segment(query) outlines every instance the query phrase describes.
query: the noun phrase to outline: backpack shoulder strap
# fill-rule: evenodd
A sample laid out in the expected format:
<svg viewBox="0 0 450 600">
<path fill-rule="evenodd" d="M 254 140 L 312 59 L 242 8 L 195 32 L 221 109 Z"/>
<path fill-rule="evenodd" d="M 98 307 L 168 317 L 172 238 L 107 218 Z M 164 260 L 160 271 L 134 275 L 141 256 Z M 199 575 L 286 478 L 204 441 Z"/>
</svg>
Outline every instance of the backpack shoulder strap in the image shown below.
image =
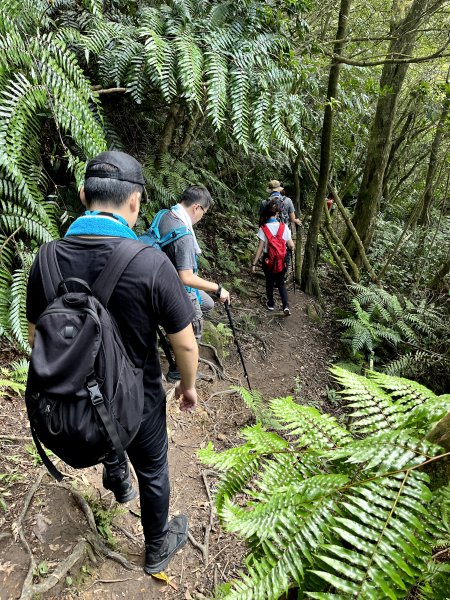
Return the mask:
<svg viewBox="0 0 450 600">
<path fill-rule="evenodd" d="M 273 238 L 274 236 L 267 225 L 267 224 L 261 227 L 269 242 Z"/>
<path fill-rule="evenodd" d="M 158 240 L 160 238 L 159 227 L 161 220 L 169 211 L 169 209 L 161 209 L 161 210 L 157 212 L 157 213 L 153 219 L 149 229 Z"/>
<path fill-rule="evenodd" d="M 192 235 L 191 231 L 185 226 L 180 226 L 180 227 L 173 229 L 167 233 L 164 237 L 160 239 L 160 247 L 163 248 L 168 245 L 178 240 L 186 235 Z"/>
<path fill-rule="evenodd" d="M 277 232 L 277 235 L 282 238 L 284 234 L 286 225 L 282 222 L 280 222 Z"/>
<path fill-rule="evenodd" d="M 107 306 L 110 297 L 124 271 L 136 255 L 147 248 L 147 245 L 134 243 L 130 243 L 130 240 L 123 240 L 113 251 L 101 273 L 91 287 L 93 294 L 101 301 L 104 306 Z"/>
<path fill-rule="evenodd" d="M 56 256 L 56 245 L 57 241 L 56 240 L 42 245 L 39 250 L 39 267 L 44 290 L 45 297 L 48 304 L 57 296 L 58 286 L 62 279 L 62 276 Z"/>
</svg>

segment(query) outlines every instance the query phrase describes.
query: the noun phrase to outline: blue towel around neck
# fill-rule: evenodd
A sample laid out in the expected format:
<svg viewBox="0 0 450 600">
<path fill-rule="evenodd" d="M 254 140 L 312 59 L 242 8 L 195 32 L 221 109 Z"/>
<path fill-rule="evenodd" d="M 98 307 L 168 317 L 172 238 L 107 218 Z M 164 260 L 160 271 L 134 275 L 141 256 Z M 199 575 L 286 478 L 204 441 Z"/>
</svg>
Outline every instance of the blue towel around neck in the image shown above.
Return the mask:
<svg viewBox="0 0 450 600">
<path fill-rule="evenodd" d="M 130 228 L 122 217 L 118 220 L 116 220 L 119 215 L 115 219 L 103 216 L 99 216 L 93 211 L 87 211 L 84 215 L 75 220 L 69 228 L 64 237 L 77 236 L 85 236 L 120 237 L 138 240 L 136 234 Z"/>
</svg>

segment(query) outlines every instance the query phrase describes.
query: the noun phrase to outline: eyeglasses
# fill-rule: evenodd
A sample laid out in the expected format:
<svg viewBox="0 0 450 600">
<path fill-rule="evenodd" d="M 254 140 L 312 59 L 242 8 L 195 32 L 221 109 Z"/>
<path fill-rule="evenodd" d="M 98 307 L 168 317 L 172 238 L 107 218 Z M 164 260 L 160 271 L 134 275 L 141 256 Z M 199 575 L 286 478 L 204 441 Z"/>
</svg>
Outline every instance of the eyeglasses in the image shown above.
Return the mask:
<svg viewBox="0 0 450 600">
<path fill-rule="evenodd" d="M 203 214 L 206 214 L 207 213 L 207 209 L 206 209 L 199 204 L 198 203 L 198 207 L 203 211 Z"/>
</svg>

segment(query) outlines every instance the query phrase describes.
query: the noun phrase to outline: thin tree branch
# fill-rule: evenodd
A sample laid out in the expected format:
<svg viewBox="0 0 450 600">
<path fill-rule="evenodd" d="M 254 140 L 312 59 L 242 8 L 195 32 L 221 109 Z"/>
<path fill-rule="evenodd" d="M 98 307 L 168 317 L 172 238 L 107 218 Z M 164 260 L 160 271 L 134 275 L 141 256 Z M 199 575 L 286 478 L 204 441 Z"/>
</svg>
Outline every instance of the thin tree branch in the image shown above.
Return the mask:
<svg viewBox="0 0 450 600">
<path fill-rule="evenodd" d="M 450 56 L 450 53 L 443 54 L 444 50 L 450 45 L 450 38 L 442 47 L 432 54 L 426 56 L 418 57 L 395 58 L 376 61 L 358 61 L 343 57 L 342 56 L 325 52 L 325 54 L 332 57 L 334 61 L 353 66 L 364 67 L 378 66 L 386 64 L 398 64 L 407 63 L 409 64 L 426 62 L 438 58 L 445 58 Z"/>
<path fill-rule="evenodd" d="M 125 93 L 128 91 L 127 88 L 122 87 L 118 87 L 102 89 L 93 89 L 97 87 L 93 85 L 92 89 L 96 94 L 103 95 L 111 94 L 116 93 Z"/>
</svg>

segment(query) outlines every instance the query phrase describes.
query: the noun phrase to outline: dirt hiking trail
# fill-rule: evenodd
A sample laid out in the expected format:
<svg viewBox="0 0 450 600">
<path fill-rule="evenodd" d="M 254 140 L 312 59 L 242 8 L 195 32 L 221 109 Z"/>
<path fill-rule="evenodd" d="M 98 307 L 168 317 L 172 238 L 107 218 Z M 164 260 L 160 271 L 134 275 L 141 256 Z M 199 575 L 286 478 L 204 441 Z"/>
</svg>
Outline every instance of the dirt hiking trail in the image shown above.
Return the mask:
<svg viewBox="0 0 450 600">
<path fill-rule="evenodd" d="M 171 562 L 166 572 L 170 584 L 143 573 L 143 541 L 139 515 L 139 497 L 125 505 L 118 505 L 111 494 L 101 486 L 101 466 L 77 471 L 61 465 L 67 475 L 62 485 L 55 483 L 47 474 L 43 465 L 36 465 L 22 398 L 0 397 L 0 485 L 8 507 L 0 512 L 0 600 L 42 598 L 48 600 L 73 598 L 114 600 L 124 598 L 131 600 L 160 598 L 189 600 L 209 598 L 217 584 L 230 580 L 238 574 L 246 548 L 239 540 L 221 528 L 214 512 L 212 500 L 217 478 L 196 458 L 196 451 L 211 441 L 217 451 L 240 444 L 239 430 L 253 421 L 253 417 L 238 394 L 229 389 L 234 384 L 246 385 L 238 355 L 232 341 L 227 350 L 230 356 L 218 362 L 213 348 L 202 345 L 200 370 L 208 379 L 199 382 L 199 406 L 194 414 L 181 413 L 173 397 L 172 386 L 168 385 L 169 458 L 171 486 L 171 515 L 183 512 L 189 516 L 191 537 L 185 547 Z M 264 280 L 258 276 L 249 283 L 249 296 L 233 301 L 232 313 L 253 389 L 259 390 L 265 399 L 293 394 L 300 401 L 327 408 L 327 388 L 331 383 L 327 369 L 330 363 L 336 360 L 339 344 L 328 314 L 318 317 L 311 299 L 289 285 L 291 317 L 284 317 L 280 304 L 273 313 L 266 310 L 263 297 Z M 91 509 L 86 509 L 85 493 L 95 501 L 90 506 L 106 505 L 101 514 L 115 512 L 110 532 L 115 541 L 114 551 L 101 544 L 106 540 L 95 533 Z M 225 311 L 217 306 L 212 321 L 228 324 Z M 6 366 L 11 358 L 6 349 L 0 352 L 0 366 Z M 124 557 L 128 562 L 118 564 Z"/>
</svg>

